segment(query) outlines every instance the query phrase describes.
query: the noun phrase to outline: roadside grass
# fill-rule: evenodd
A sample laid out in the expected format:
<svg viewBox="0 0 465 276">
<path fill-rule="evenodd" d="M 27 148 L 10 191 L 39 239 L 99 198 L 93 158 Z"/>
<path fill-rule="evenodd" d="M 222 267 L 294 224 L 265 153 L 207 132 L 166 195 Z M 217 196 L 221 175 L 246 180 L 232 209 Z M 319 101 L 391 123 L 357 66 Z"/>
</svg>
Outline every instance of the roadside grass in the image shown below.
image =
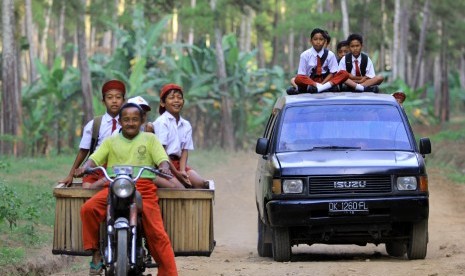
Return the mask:
<svg viewBox="0 0 465 276">
<path fill-rule="evenodd" d="M 76 155 L 70 155 L 30 158 L 0 157 L 0 266 L 18 263 L 28 256 L 29 250 L 43 247 L 52 244 L 53 236 L 53 228 L 55 217 L 55 199 L 53 195 L 53 189 L 59 181 L 67 175 Z M 219 149 L 210 150 L 195 150 L 190 153 L 188 164 L 208 180 L 208 170 L 224 165 L 233 153 L 227 153 Z"/>
<path fill-rule="evenodd" d="M 463 150 L 465 147 L 465 118 L 458 117 L 450 119 L 451 121 L 440 126 L 426 127 L 414 127 L 417 136 L 425 136 L 430 138 L 432 146 L 432 153 L 426 157 L 427 166 L 437 168 L 450 180 L 456 183 L 465 184 L 465 151 Z"/>
</svg>

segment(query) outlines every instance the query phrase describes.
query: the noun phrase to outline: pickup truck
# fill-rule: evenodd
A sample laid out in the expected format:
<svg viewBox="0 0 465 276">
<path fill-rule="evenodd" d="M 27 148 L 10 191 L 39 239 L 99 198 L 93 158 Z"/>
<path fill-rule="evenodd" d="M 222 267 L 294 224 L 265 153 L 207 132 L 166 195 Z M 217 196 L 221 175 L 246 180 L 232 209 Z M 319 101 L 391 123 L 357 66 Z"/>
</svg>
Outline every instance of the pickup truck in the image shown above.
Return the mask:
<svg viewBox="0 0 465 276">
<path fill-rule="evenodd" d="M 425 155 L 431 153 L 431 144 L 429 138 L 421 138 L 417 143 L 403 107 L 391 95 L 383 94 L 342 92 L 337 93 L 303 94 L 280 97 L 274 105 L 263 136 L 257 140 L 256 149 L 258 156 L 255 183 L 256 204 L 258 212 L 258 255 L 272 258 L 276 261 L 290 261 L 292 256 L 292 246 L 302 244 L 354 244 L 363 246 L 369 243 L 384 244 L 388 254 L 397 257 L 405 256 L 409 259 L 424 259 L 427 251 L 429 202 L 428 181 L 425 163 Z"/>
</svg>

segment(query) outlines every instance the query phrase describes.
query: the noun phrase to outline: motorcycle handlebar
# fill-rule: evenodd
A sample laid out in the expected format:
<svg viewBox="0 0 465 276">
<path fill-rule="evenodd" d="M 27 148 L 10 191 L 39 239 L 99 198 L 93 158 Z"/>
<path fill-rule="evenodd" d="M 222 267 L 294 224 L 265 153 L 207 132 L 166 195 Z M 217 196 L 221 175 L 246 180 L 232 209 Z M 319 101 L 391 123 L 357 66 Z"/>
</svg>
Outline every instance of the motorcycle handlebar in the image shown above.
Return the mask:
<svg viewBox="0 0 465 276">
<path fill-rule="evenodd" d="M 140 177 L 145 169 L 152 172 L 157 175 L 165 178 L 170 179 L 174 176 L 167 174 L 166 174 L 155 168 L 151 167 L 144 167 L 146 166 L 142 167 L 141 168 L 136 176 L 136 177 L 133 178 L 133 181 L 137 181 Z M 94 172 L 99 170 L 102 171 L 105 176 L 107 180 L 111 181 L 112 179 L 108 174 L 105 168 L 101 166 L 96 166 L 98 167 L 90 168 L 86 168 L 84 172 L 86 174 L 90 174 Z"/>
</svg>

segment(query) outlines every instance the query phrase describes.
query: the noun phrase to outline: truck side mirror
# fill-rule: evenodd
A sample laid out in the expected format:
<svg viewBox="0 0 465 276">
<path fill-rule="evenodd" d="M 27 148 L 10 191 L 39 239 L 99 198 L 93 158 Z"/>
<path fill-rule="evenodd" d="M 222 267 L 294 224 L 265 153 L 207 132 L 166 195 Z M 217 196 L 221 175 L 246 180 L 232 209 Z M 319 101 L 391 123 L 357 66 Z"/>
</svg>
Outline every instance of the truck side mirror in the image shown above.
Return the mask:
<svg viewBox="0 0 465 276">
<path fill-rule="evenodd" d="M 424 155 L 426 154 L 430 154 L 431 152 L 431 143 L 429 138 L 420 138 L 419 144 L 420 154 Z"/>
<path fill-rule="evenodd" d="M 267 153 L 268 146 L 269 142 L 269 139 L 267 138 L 259 138 L 258 140 L 257 138 L 256 148 L 255 150 L 257 154 L 264 155 L 268 154 Z"/>
</svg>

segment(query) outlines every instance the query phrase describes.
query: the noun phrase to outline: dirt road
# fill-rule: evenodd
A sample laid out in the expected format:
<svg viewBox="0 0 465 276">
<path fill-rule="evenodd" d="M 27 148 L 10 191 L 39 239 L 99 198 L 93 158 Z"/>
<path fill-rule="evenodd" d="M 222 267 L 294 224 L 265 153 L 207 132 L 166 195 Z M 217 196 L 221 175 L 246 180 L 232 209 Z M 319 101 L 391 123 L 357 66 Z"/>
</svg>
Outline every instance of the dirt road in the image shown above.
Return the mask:
<svg viewBox="0 0 465 276">
<path fill-rule="evenodd" d="M 256 253 L 256 235 L 257 215 L 254 198 L 254 177 L 257 157 L 252 153 L 238 153 L 226 164 L 211 172 L 201 172 L 206 176 L 215 180 L 216 186 L 214 213 L 214 226 L 216 245 L 211 257 L 176 257 L 179 275 L 195 276 L 220 275 L 226 276 L 233 275 L 339 275 L 428 275 L 432 276 L 447 275 L 465 275 L 465 199 L 465 187 L 450 183 L 439 171 L 429 170 L 430 198 L 430 210 L 428 254 L 425 260 L 409 261 L 404 258 L 400 259 L 389 257 L 386 253 L 383 245 L 378 246 L 370 245 L 365 247 L 353 246 L 332 246 L 318 245 L 293 247 L 293 262 L 278 263 L 269 258 L 261 258 Z M 88 259 L 80 256 L 74 267 L 53 275 L 86 275 Z M 152 270 L 151 274 L 156 275 L 156 270 Z"/>
</svg>

